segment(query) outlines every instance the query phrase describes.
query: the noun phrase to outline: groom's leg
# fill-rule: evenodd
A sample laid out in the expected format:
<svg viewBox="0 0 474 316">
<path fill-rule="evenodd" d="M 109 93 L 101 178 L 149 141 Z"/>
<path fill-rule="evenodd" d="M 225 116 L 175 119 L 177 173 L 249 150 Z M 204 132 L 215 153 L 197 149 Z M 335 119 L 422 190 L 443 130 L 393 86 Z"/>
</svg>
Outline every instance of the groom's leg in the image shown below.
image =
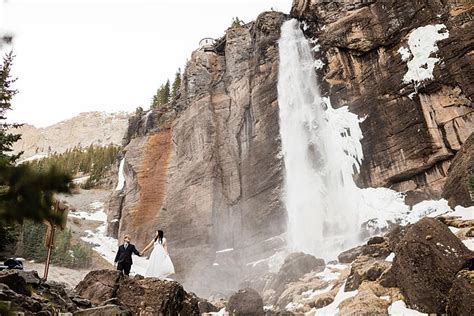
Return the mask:
<svg viewBox="0 0 474 316">
<path fill-rule="evenodd" d="M 128 276 L 129 276 L 129 275 L 131 268 L 131 264 L 125 263 L 124 264 L 123 269 L 123 273 Z"/>
</svg>

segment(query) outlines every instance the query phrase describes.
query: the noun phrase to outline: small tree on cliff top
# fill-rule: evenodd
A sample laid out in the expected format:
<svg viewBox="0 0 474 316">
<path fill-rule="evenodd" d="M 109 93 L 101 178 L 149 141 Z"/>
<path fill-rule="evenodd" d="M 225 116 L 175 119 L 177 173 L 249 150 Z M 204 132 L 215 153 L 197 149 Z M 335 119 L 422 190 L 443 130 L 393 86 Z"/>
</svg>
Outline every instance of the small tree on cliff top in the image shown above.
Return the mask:
<svg viewBox="0 0 474 316">
<path fill-rule="evenodd" d="M 176 97 L 180 87 L 181 83 L 181 69 L 177 69 L 179 70 L 176 72 L 174 81 L 172 85 L 172 88 L 171 97 L 174 98 Z"/>
<path fill-rule="evenodd" d="M 153 98 L 152 103 L 152 108 L 157 108 L 163 105 L 168 103 L 170 100 L 170 82 L 171 81 L 167 80 L 166 84 L 160 86 L 160 87 L 157 91 L 157 92 Z"/>
</svg>

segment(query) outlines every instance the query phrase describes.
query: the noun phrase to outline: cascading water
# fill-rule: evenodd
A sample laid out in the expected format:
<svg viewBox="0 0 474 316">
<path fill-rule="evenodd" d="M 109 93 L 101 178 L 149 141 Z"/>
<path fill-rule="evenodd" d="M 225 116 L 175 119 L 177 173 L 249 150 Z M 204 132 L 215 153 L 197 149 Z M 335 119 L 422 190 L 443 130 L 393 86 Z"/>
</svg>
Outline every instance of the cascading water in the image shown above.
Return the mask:
<svg viewBox="0 0 474 316">
<path fill-rule="evenodd" d="M 332 259 L 343 250 L 355 245 L 359 242 L 360 225 L 367 217 L 367 209 L 373 210 L 380 206 L 368 207 L 361 213 L 360 208 L 366 203 L 368 192 L 364 192 L 355 185 L 352 177 L 354 172 L 358 171 L 362 158 L 362 150 L 360 142 L 362 138 L 358 117 L 348 111 L 347 107 L 333 109 L 328 99 L 320 96 L 315 70 L 315 64 L 309 43 L 300 29 L 299 22 L 291 19 L 283 24 L 279 44 L 280 58 L 278 90 L 278 98 L 280 109 L 280 131 L 285 169 L 285 202 L 288 215 L 288 242 L 291 249 L 305 252 L 327 259 Z M 394 193 L 386 192 L 392 201 Z M 400 206 L 400 201 L 396 201 L 396 207 Z"/>
</svg>

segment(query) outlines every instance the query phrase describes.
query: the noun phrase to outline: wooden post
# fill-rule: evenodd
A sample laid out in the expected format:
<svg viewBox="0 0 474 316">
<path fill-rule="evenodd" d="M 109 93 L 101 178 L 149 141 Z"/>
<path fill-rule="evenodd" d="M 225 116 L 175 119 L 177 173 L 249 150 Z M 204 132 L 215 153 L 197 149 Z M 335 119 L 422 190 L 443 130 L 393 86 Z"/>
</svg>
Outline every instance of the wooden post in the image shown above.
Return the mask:
<svg viewBox="0 0 474 316">
<path fill-rule="evenodd" d="M 47 245 L 48 249 L 47 252 L 47 256 L 45 265 L 44 276 L 43 278 L 46 282 L 47 280 L 52 252 L 54 245 L 55 232 L 56 228 L 54 225 L 50 225 L 52 226 L 49 226 L 47 234 L 48 234 L 47 239 Z"/>
<path fill-rule="evenodd" d="M 47 248 L 47 258 L 46 258 L 44 274 L 43 278 L 45 281 L 47 280 L 50 264 L 52 253 L 54 246 L 54 245 L 56 226 L 48 222 L 48 224 L 47 222 L 48 227 L 45 238 L 45 245 Z M 57 214 L 57 213 L 61 211 L 60 208 L 59 201 L 55 201 L 53 212 Z"/>
</svg>

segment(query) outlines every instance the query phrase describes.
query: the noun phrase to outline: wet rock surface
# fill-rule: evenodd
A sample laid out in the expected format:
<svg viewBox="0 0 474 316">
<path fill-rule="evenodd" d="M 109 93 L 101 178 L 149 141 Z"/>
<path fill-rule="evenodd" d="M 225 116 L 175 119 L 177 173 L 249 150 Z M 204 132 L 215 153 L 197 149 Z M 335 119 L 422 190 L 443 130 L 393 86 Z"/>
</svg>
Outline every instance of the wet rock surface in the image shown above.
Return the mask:
<svg viewBox="0 0 474 316">
<path fill-rule="evenodd" d="M 435 219 L 429 218 L 424 218 L 409 228 L 395 250 L 396 255 L 391 268 L 389 272 L 411 307 L 424 312 L 441 314 L 445 312 L 449 293 L 456 275 L 474 255 L 449 229 L 446 225 Z"/>
<path fill-rule="evenodd" d="M 474 205 L 474 132 L 466 141 L 461 148 L 461 149 L 456 155 L 448 171 L 448 175 L 446 183 L 443 189 L 442 196 L 448 200 L 450 206 L 463 205 L 461 206 L 468 207 Z"/>
<path fill-rule="evenodd" d="M 264 316 L 263 304 L 263 300 L 257 291 L 247 288 L 239 291 L 230 297 L 228 304 L 228 312 L 236 316 L 254 315 L 259 316 Z"/>
<path fill-rule="evenodd" d="M 447 308 L 448 315 L 474 315 L 474 266 L 471 271 L 467 270 L 463 270 L 458 273 L 455 278 L 451 289 L 449 293 Z"/>
<path fill-rule="evenodd" d="M 75 289 L 78 295 L 89 300 L 95 304 L 99 305 L 108 300 L 115 299 L 116 304 L 125 308 L 135 314 L 145 313 L 160 314 L 160 313 L 174 315 L 180 313 L 187 315 L 199 315 L 198 299 L 194 294 L 186 292 L 182 286 L 178 282 L 174 281 L 159 280 L 154 278 L 133 277 L 133 278 L 121 276 L 119 272 L 108 270 L 91 271 Z"/>
</svg>

